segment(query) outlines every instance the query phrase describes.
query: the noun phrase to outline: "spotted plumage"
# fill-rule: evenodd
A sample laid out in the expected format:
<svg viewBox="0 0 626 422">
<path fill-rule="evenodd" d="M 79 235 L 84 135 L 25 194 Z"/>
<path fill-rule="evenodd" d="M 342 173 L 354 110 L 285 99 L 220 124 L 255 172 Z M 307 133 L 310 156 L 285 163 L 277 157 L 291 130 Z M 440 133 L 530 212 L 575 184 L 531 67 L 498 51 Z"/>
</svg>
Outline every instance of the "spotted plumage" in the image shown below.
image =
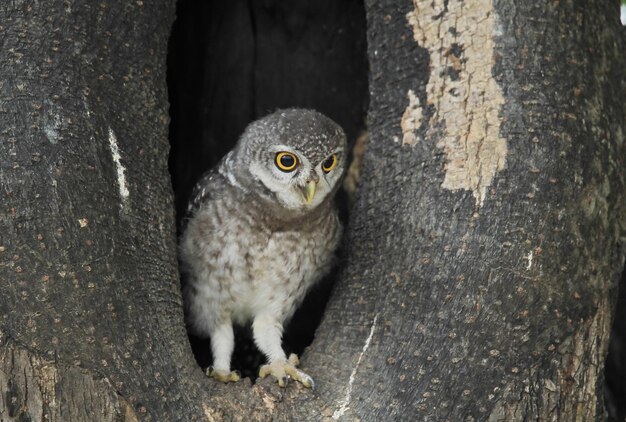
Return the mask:
<svg viewBox="0 0 626 422">
<path fill-rule="evenodd" d="M 252 322 L 253 337 L 258 349 L 267 356 L 268 364 L 261 368 L 260 376 L 273 375 L 282 387 L 289 376 L 312 388 L 313 379 L 297 368 L 297 356 L 287 358 L 281 346 L 283 324 L 290 318 L 310 287 L 328 271 L 341 235 L 341 226 L 332 200 L 345 170 L 346 150 L 345 134 L 338 125 L 318 112 L 300 109 L 279 110 L 249 125 L 232 151 L 227 154 L 217 166 L 202 177 L 193 192 L 180 244 L 180 255 L 187 278 L 184 293 L 189 328 L 198 335 L 210 336 L 214 362 L 208 374 L 221 381 L 235 381 L 240 377 L 230 369 L 230 360 L 234 345 L 233 324 Z"/>
</svg>

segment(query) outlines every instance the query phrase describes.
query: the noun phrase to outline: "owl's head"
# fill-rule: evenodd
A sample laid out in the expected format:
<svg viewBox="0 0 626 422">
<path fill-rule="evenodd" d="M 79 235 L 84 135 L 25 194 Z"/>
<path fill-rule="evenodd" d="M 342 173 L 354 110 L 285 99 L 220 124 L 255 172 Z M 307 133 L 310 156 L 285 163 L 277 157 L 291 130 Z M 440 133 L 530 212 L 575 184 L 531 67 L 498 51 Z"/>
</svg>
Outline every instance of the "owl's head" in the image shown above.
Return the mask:
<svg viewBox="0 0 626 422">
<path fill-rule="evenodd" d="M 234 156 L 239 168 L 241 176 L 251 182 L 245 184 L 254 188 L 261 197 L 288 209 L 301 211 L 315 208 L 336 191 L 342 178 L 345 168 L 347 150 L 345 133 L 334 121 L 316 111 L 303 109 L 285 109 L 276 112 L 252 123 L 246 128 L 235 149 Z"/>
</svg>

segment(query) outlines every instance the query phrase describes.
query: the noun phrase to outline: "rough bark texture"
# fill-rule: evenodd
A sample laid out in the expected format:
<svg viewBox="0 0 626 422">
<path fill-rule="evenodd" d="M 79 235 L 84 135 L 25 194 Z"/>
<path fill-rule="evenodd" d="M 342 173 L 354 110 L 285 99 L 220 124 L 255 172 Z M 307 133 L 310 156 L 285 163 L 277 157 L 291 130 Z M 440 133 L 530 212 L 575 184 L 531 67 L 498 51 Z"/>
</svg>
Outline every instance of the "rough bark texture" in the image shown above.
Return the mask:
<svg viewBox="0 0 626 422">
<path fill-rule="evenodd" d="M 189 415 L 201 415 L 202 390 L 188 387 L 204 380 L 193 363 L 184 330 L 178 284 L 172 195 L 167 168 L 168 147 L 165 66 L 167 39 L 174 16 L 173 1 L 10 1 L 0 5 L 0 248 L 0 378 L 2 390 L 0 410 L 1 420 L 132 420 L 136 417 L 157 420 L 181 418 L 180 407 Z"/>
<path fill-rule="evenodd" d="M 371 0 L 366 2 L 370 67 L 370 134 L 361 181 L 346 238 L 346 260 L 314 341 L 302 358 L 302 367 L 316 378 L 316 392 L 294 385 L 282 391 L 270 380 L 223 385 L 208 381 L 195 364 L 183 326 L 177 271 L 172 193 L 167 172 L 167 115 L 164 58 L 175 6 L 172 1 L 57 1 L 12 1 L 0 6 L 0 290 L 0 419 L 5 420 L 465 420 L 603 420 L 602 372 L 617 281 L 625 256 L 618 241 L 624 219 L 624 59 L 615 5 L 604 2 L 492 2 Z"/>
<path fill-rule="evenodd" d="M 348 239 L 353 246 L 343 278 L 331 300 L 316 341 L 321 342 L 329 320 L 345 327 L 333 333 L 335 339 L 352 339 L 358 332 L 365 343 L 370 328 L 374 333 L 364 356 L 346 344 L 343 354 L 336 340 L 314 350 L 332 350 L 333 360 L 347 355 L 362 368 L 353 384 L 349 414 L 369 421 L 409 414 L 432 420 L 507 420 L 520 419 L 603 420 L 602 373 L 617 282 L 625 258 L 618 242 L 624 215 L 624 160 L 623 51 L 618 42 L 620 31 L 615 4 L 558 2 L 547 3 L 416 1 L 398 9 L 395 2 L 367 2 L 371 78 L 370 135 L 361 188 Z M 337 368 L 339 379 L 347 379 L 349 370 Z"/>
</svg>

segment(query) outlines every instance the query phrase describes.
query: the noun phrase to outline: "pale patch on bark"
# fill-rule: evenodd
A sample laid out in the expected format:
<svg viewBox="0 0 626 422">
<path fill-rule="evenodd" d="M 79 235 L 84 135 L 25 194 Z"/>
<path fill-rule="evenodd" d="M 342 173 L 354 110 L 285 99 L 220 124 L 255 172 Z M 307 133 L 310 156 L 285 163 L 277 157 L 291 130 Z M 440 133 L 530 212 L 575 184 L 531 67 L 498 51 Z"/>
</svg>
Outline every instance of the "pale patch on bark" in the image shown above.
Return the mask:
<svg viewBox="0 0 626 422">
<path fill-rule="evenodd" d="M 530 270 L 532 267 L 533 260 L 534 254 L 532 250 L 531 250 L 526 257 L 527 261 L 527 268 L 525 269 Z"/>
<path fill-rule="evenodd" d="M 113 160 L 116 166 L 118 184 L 120 196 L 122 200 L 122 204 L 125 204 L 129 196 L 129 191 L 127 187 L 126 179 L 125 174 L 126 169 L 121 162 L 121 157 L 116 136 L 111 128 L 109 128 L 109 144 Z"/>
<path fill-rule="evenodd" d="M 92 420 L 96 414 L 100 421 L 117 421 L 122 419 L 123 414 L 128 421 L 138 420 L 129 416 L 135 414 L 129 404 L 123 413 L 121 404 L 126 403 L 115 391 L 106 378 L 97 379 L 82 369 L 61 365 L 57 362 L 47 361 L 36 354 L 11 342 L 0 343 L 0 383 L 5 389 L 0 396 L 0 421 L 43 420 L 49 421 Z"/>
<path fill-rule="evenodd" d="M 57 368 L 53 365 L 43 365 L 39 371 L 40 375 L 40 386 L 42 397 L 45 403 L 47 403 L 50 408 L 54 409 L 58 408 L 59 404 L 57 400 L 57 396 L 55 391 L 58 381 L 58 372 Z"/>
<path fill-rule="evenodd" d="M 122 411 L 124 416 L 123 419 L 124 422 L 138 422 L 139 420 L 137 415 L 131 405 L 125 399 L 120 396 L 119 395 L 119 399 L 121 410 Z"/>
<path fill-rule="evenodd" d="M 43 129 L 49 142 L 53 144 L 57 144 L 60 138 L 59 131 L 61 127 L 61 118 L 59 115 L 55 115 L 51 117 L 50 116 L 49 120 L 44 123 Z"/>
<path fill-rule="evenodd" d="M 430 52 L 431 75 L 426 90 L 428 104 L 434 106 L 434 112 L 428 123 L 427 134 L 439 137 L 438 147 L 445 151 L 447 158 L 443 188 L 454 190 L 464 189 L 471 190 L 479 206 L 484 202 L 487 190 L 497 173 L 506 166 L 507 141 L 499 136 L 500 124 L 498 113 L 504 101 L 502 91 L 492 76 L 494 49 L 493 35 L 496 21 L 491 0 L 478 0 L 470 2 L 455 0 L 413 0 L 414 10 L 407 14 L 408 21 L 412 27 L 415 41 Z M 412 137 L 405 130 L 409 123 L 404 123 L 405 117 L 414 123 L 420 122 L 422 108 L 409 94 L 409 104 L 402 118 L 405 144 L 414 144 L 415 129 L 411 129 Z"/>
<path fill-rule="evenodd" d="M 202 403 L 203 410 L 208 421 L 211 422 L 216 422 L 222 420 L 222 417 L 214 412 L 214 411 L 208 404 L 204 403 Z"/>
<path fill-rule="evenodd" d="M 344 416 L 345 412 L 349 409 L 349 404 L 350 404 L 353 385 L 356 378 L 356 375 L 364 355 L 367 351 L 370 345 L 377 323 L 378 313 L 374 318 L 369 334 L 365 342 L 361 352 L 354 367 L 349 379 L 348 385 L 346 388 L 345 396 L 337 410 L 333 414 L 332 419 L 337 420 Z"/>
<path fill-rule="evenodd" d="M 418 140 L 416 132 L 420 127 L 422 123 L 422 114 L 423 112 L 418 99 L 413 90 L 409 89 L 407 95 L 409 103 L 403 114 L 401 121 L 401 127 L 403 135 L 403 139 L 402 144 L 414 146 Z"/>
</svg>

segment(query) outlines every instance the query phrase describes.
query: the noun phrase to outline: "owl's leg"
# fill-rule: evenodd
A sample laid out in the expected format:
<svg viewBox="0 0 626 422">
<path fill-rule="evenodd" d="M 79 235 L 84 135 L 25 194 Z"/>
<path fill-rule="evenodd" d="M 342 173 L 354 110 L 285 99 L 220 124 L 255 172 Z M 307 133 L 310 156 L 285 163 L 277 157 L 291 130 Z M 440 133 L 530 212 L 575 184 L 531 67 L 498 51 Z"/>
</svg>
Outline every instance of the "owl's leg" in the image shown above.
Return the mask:
<svg viewBox="0 0 626 422">
<path fill-rule="evenodd" d="M 212 350 L 214 359 L 213 366 L 208 368 L 206 372 L 207 375 L 221 382 L 235 382 L 240 380 L 240 374 L 236 371 L 230 371 L 230 363 L 231 357 L 234 347 L 234 334 L 231 321 L 226 321 L 216 326 L 210 333 Z"/>
<path fill-rule="evenodd" d="M 288 361 L 281 345 L 283 328 L 281 323 L 274 317 L 267 315 L 260 315 L 255 318 L 252 325 L 254 340 L 259 350 L 265 354 L 268 359 L 269 363 L 261 367 L 258 375 L 262 378 L 271 375 L 278 380 L 279 386 L 285 387 L 289 377 L 302 383 L 305 387 L 314 388 L 314 382 L 312 378 L 301 370 L 297 369 L 299 362 L 298 358 L 295 354 L 291 354 Z"/>
</svg>

